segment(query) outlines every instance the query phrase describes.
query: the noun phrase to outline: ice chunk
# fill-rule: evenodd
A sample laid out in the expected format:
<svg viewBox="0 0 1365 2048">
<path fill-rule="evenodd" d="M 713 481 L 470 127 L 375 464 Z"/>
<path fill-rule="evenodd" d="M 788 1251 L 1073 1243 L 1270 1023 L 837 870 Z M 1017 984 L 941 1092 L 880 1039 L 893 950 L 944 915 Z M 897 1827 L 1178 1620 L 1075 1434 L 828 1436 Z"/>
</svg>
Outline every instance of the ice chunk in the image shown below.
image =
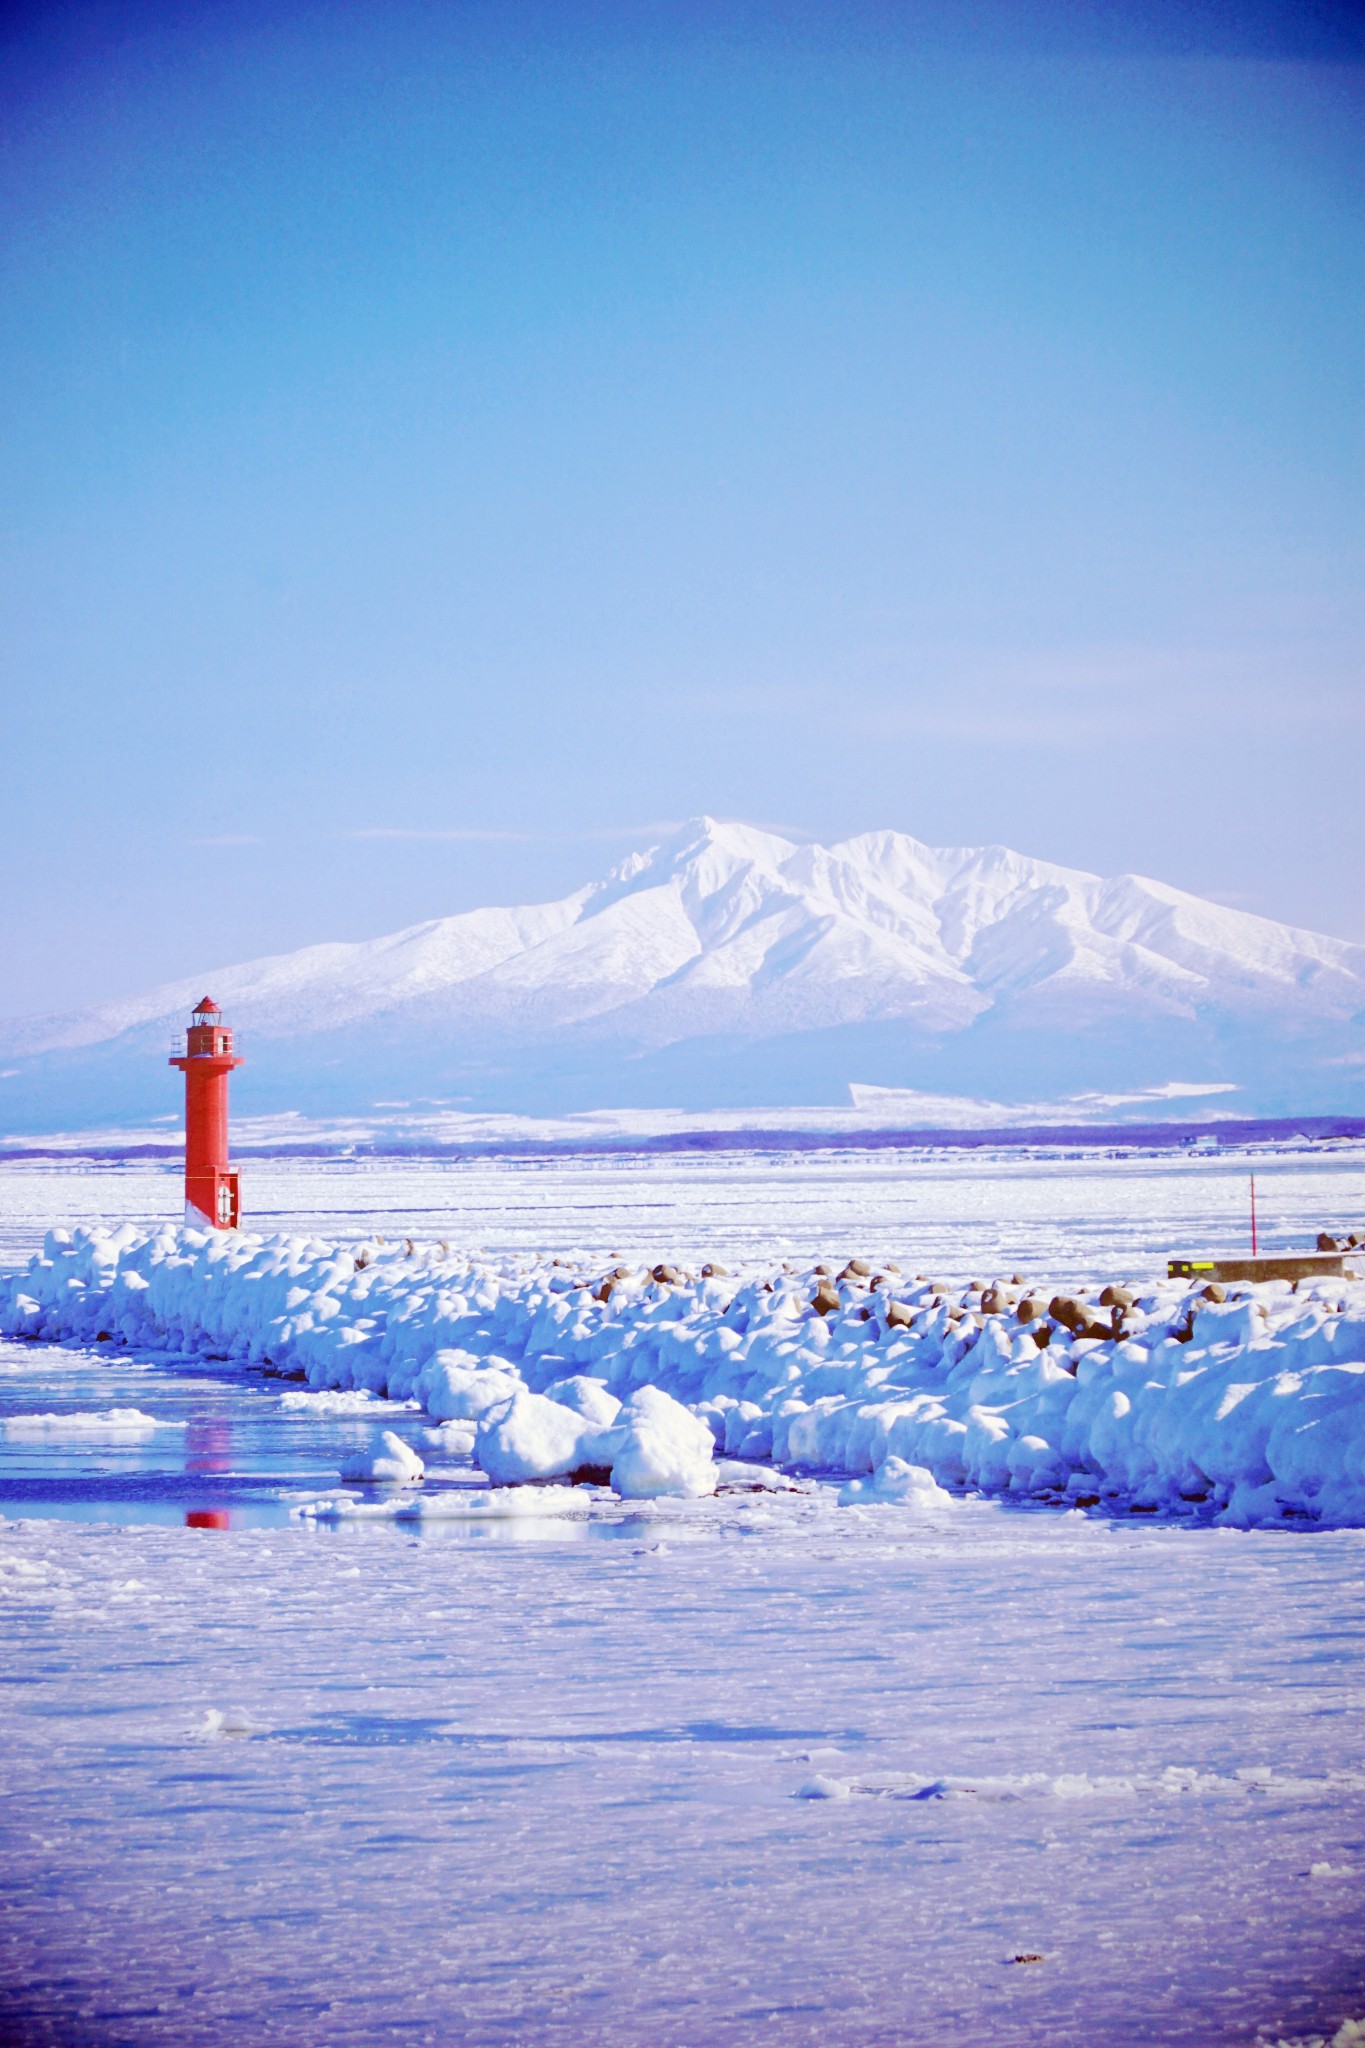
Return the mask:
<svg viewBox="0 0 1365 2048">
<path fill-rule="evenodd" d="M 583 1440 L 595 1433 L 580 1413 L 549 1398 L 522 1388 L 505 1404 L 482 1417 L 473 1447 L 477 1464 L 496 1485 L 564 1476 L 583 1464 L 597 1462 L 582 1453 Z"/>
<path fill-rule="evenodd" d="M 346 1459 L 341 1466 L 342 1481 L 411 1485 L 422 1480 L 425 1468 L 423 1461 L 411 1447 L 392 1430 L 384 1429 L 380 1437 L 381 1450 L 366 1450 Z"/>
<path fill-rule="evenodd" d="M 817 1773 L 798 1787 L 795 1797 L 812 1801 L 845 1800 L 851 1797 L 851 1787 L 848 1782 L 823 1773 Z"/>
<path fill-rule="evenodd" d="M 714 1438 L 708 1425 L 656 1385 L 638 1388 L 619 1415 L 611 1464 L 611 1482 L 617 1493 L 627 1498 L 681 1497 L 700 1498 L 715 1492 Z"/>
<path fill-rule="evenodd" d="M 840 1506 L 864 1504 L 899 1503 L 921 1509 L 947 1506 L 952 1496 L 937 1483 L 929 1470 L 893 1454 L 887 1457 L 870 1479 L 851 1480 L 839 1491 Z"/>
<path fill-rule="evenodd" d="M 258 1731 L 248 1715 L 239 1706 L 223 1710 L 211 1708 L 206 1710 L 200 1732 L 206 1740 L 220 1737 L 239 1738 L 249 1737 Z"/>
</svg>

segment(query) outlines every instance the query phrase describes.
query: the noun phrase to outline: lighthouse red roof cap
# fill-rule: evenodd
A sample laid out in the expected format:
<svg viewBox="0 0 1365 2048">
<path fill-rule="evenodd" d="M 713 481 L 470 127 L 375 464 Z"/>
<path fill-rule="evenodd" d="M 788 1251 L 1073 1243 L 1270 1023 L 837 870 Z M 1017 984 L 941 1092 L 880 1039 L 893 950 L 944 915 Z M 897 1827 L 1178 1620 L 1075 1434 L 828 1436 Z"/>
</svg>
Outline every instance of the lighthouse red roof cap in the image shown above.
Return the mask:
<svg viewBox="0 0 1365 2048">
<path fill-rule="evenodd" d="M 196 1018 L 205 1018 L 209 1016 L 220 1016 L 221 1012 L 218 1005 L 207 995 L 196 1006 L 192 1014 Z"/>
</svg>

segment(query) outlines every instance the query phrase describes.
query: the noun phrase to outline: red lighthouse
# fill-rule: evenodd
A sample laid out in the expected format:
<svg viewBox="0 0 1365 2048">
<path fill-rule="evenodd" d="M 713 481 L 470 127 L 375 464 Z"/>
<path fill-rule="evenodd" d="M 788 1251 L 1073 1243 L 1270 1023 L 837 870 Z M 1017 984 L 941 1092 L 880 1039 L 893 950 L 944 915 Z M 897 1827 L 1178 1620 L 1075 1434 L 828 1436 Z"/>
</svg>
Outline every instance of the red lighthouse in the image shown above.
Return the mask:
<svg viewBox="0 0 1365 2048">
<path fill-rule="evenodd" d="M 232 1033 L 223 1026 L 221 1012 L 207 996 L 195 1008 L 187 1034 L 185 1055 L 171 1058 L 170 1064 L 181 1069 L 186 1075 L 186 1144 L 185 1175 L 186 1223 L 229 1229 L 237 1227 L 239 1216 L 239 1175 L 228 1166 L 228 1085 L 230 1072 L 243 1062 L 233 1054 Z"/>
</svg>

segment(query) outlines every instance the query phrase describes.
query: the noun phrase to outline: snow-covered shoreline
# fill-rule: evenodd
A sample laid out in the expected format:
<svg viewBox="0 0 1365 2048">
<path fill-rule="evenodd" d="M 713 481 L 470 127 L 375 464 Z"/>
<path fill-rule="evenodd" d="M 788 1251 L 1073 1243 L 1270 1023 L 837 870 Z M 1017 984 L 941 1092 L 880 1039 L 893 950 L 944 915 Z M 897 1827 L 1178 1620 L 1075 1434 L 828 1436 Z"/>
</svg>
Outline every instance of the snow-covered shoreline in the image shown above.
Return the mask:
<svg viewBox="0 0 1365 2048">
<path fill-rule="evenodd" d="M 983 1291 L 935 1285 L 885 1266 L 833 1274 L 768 1265 L 738 1272 L 592 1268 L 545 1259 L 454 1254 L 412 1242 L 340 1248 L 323 1240 L 124 1227 L 53 1231 L 25 1270 L 0 1281 L 0 1334 L 189 1352 L 305 1378 L 310 1385 L 416 1399 L 432 1420 L 467 1426 L 468 1447 L 502 1482 L 613 1468 L 627 1432 L 621 1492 L 708 1492 L 711 1484 L 699 1419 L 719 1452 L 847 1476 L 852 1498 L 904 1497 L 904 1466 L 926 1468 L 941 1485 L 1080 1505 L 1097 1499 L 1239 1525 L 1365 1525 L 1365 1283 L 1348 1279 L 1235 1287 L 1221 1303 L 1182 1283 L 1148 1282 L 1116 1306 L 1081 1296 L 1051 1315 L 1056 1290 L 1012 1280 Z"/>
</svg>

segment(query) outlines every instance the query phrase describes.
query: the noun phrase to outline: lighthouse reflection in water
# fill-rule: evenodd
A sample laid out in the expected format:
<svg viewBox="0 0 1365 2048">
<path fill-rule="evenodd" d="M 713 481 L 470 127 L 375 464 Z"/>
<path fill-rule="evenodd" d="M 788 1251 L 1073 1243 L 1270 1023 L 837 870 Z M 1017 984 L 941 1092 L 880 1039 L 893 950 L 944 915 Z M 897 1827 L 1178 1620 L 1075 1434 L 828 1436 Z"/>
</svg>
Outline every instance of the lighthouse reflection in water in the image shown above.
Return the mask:
<svg viewBox="0 0 1365 2048">
<path fill-rule="evenodd" d="M 223 1415 L 193 1417 L 186 1426 L 185 1472 L 190 1478 L 226 1474 L 232 1471 L 232 1434 L 230 1422 Z M 199 1508 L 185 1510 L 185 1525 L 192 1528 L 226 1529 L 231 1526 L 230 1512 L 225 1508 Z"/>
<path fill-rule="evenodd" d="M 376 1402 L 376 1417 L 331 1416 L 292 1404 L 289 1390 L 261 1376 L 225 1372 L 220 1363 L 162 1355 L 137 1357 L 109 1346 L 83 1351 L 0 1341 L 0 1515 L 235 1529 L 288 1524 L 292 1506 L 337 1488 L 342 1461 L 369 1447 L 396 1418 L 391 1404 Z M 37 1415 L 52 1418 L 42 1429 L 9 1428 L 12 1418 Z M 413 1439 L 425 1444 L 425 1435 L 412 1427 Z M 419 1419 L 403 1417 L 405 1433 Z"/>
</svg>

